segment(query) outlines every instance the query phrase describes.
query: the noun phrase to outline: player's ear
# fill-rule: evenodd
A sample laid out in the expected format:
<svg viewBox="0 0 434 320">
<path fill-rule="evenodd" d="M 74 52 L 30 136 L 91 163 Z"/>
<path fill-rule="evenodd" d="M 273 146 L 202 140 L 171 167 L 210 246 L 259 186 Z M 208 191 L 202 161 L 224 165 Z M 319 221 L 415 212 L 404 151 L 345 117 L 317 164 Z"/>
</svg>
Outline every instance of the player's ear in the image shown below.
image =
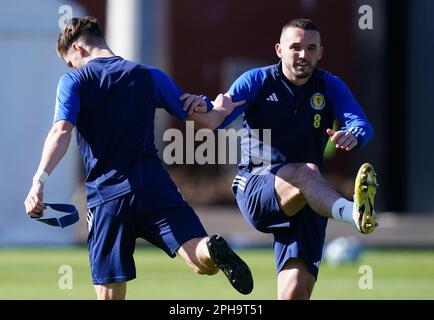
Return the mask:
<svg viewBox="0 0 434 320">
<path fill-rule="evenodd" d="M 275 47 L 276 55 L 280 58 L 282 58 L 282 47 L 280 43 L 276 43 Z"/>
<path fill-rule="evenodd" d="M 319 56 L 318 60 L 321 60 L 323 56 L 324 51 L 324 47 L 322 45 L 319 50 Z"/>
<path fill-rule="evenodd" d="M 84 48 L 82 47 L 80 43 L 76 42 L 75 41 L 72 45 L 73 50 L 77 53 L 78 53 L 82 58 L 85 52 Z"/>
<path fill-rule="evenodd" d="M 75 52 L 79 52 L 81 51 L 81 47 L 79 46 L 77 42 L 73 42 L 71 46 L 71 47 L 74 51 Z"/>
</svg>

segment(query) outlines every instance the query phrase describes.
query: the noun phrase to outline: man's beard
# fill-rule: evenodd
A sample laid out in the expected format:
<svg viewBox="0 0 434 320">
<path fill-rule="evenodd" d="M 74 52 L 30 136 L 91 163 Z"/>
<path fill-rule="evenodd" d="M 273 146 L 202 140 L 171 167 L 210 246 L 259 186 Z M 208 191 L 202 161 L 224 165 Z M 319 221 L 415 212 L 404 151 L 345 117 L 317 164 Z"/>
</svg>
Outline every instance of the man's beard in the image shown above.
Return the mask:
<svg viewBox="0 0 434 320">
<path fill-rule="evenodd" d="M 287 68 L 295 78 L 300 79 L 305 79 L 311 76 L 316 67 L 317 63 L 313 64 L 309 63 L 308 65 L 303 68 L 304 69 L 308 69 L 304 71 L 298 70 L 297 65 L 294 66 L 293 64 L 289 65 L 287 65 Z"/>
<path fill-rule="evenodd" d="M 299 71 L 298 72 L 297 67 L 293 67 L 294 72 L 294 76 L 298 79 L 303 79 L 307 78 L 311 76 L 316 67 L 316 64 L 314 65 L 311 64 L 305 68 L 308 70 L 303 71 Z"/>
<path fill-rule="evenodd" d="M 313 71 L 314 70 L 310 70 L 301 74 L 295 73 L 296 78 L 300 79 L 304 79 L 310 77 L 312 75 Z"/>
</svg>

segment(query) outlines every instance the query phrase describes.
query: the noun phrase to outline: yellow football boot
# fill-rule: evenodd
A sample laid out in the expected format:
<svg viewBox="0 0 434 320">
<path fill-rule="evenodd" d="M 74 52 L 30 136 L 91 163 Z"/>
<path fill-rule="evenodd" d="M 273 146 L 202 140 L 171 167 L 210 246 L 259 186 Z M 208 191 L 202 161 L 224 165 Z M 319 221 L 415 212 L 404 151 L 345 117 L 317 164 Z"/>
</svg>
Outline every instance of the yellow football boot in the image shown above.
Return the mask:
<svg viewBox="0 0 434 320">
<path fill-rule="evenodd" d="M 357 230 L 364 234 L 372 233 L 378 225 L 376 221 L 376 216 L 374 207 L 374 203 L 376 192 L 378 186 L 376 174 L 373 166 L 369 163 L 364 163 L 360 168 L 357 175 L 355 183 L 353 217 Z"/>
</svg>

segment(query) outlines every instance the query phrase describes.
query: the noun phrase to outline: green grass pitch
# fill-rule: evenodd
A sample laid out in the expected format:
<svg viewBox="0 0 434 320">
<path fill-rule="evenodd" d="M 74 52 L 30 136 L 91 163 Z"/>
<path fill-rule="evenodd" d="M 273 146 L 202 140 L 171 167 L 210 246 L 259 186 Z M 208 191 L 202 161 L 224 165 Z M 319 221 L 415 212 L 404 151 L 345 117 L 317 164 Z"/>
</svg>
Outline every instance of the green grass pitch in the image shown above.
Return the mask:
<svg viewBox="0 0 434 320">
<path fill-rule="evenodd" d="M 333 268 L 323 263 L 312 299 L 434 299 L 434 250 L 408 250 L 402 251 L 373 250 L 363 252 L 362 257 L 356 264 Z M 138 246 L 135 255 L 137 278 L 128 284 L 127 299 L 205 299 L 209 300 L 228 299 L 276 299 L 276 279 L 272 249 L 250 249 L 236 250 L 239 254 L 251 267 L 255 282 L 255 287 L 252 293 L 246 296 L 237 293 L 229 284 L 221 272 L 214 276 L 200 276 L 191 271 L 180 258 L 171 259 L 159 250 Z M 86 248 L 26 249 L 12 249 L 2 248 L 0 252 L 0 299 L 94 299 L 95 295 L 90 280 L 90 275 Z M 361 265 L 369 265 L 372 269 L 373 289 L 359 289 L 359 279 L 365 275 L 358 272 Z M 64 275 L 59 273 L 59 268 L 64 264 L 72 267 L 72 289 L 59 289 L 59 280 Z"/>
</svg>

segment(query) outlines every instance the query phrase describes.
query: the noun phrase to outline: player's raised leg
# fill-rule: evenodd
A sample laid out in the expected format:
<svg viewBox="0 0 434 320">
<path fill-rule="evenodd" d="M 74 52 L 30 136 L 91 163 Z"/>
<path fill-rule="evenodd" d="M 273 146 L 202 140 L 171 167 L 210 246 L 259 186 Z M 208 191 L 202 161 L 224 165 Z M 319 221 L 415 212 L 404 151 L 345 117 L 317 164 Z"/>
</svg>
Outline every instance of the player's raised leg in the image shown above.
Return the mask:
<svg viewBox="0 0 434 320">
<path fill-rule="evenodd" d="M 377 224 L 375 220 L 374 200 L 376 193 L 377 183 L 375 171 L 371 164 L 364 164 L 360 169 L 356 178 L 355 188 L 354 203 L 345 199 L 333 189 L 328 184 L 322 176 L 316 165 L 309 163 L 299 163 L 295 164 L 287 164 L 281 167 L 276 174 L 275 185 L 275 192 L 282 210 L 289 216 L 293 216 L 307 203 L 314 211 L 323 216 L 347 222 L 356 227 L 359 232 L 364 233 L 369 233 L 375 230 Z"/>
<path fill-rule="evenodd" d="M 321 215 L 332 218 L 331 211 L 333 203 L 342 197 L 330 187 L 321 175 L 316 165 L 309 163 L 291 163 L 283 166 L 277 172 L 274 185 L 277 198 L 282 209 L 288 216 L 292 216 L 298 212 L 304 205 L 309 204 L 313 210 Z"/>
<path fill-rule="evenodd" d="M 320 173 L 317 166 L 311 163 L 292 163 L 282 166 L 278 171 L 275 180 L 275 191 L 280 205 L 282 209 L 288 216 L 293 216 L 307 203 L 313 210 L 321 215 L 329 218 L 333 218 L 332 213 L 332 207 L 335 202 L 342 197 L 334 190 L 327 183 Z"/>
</svg>

